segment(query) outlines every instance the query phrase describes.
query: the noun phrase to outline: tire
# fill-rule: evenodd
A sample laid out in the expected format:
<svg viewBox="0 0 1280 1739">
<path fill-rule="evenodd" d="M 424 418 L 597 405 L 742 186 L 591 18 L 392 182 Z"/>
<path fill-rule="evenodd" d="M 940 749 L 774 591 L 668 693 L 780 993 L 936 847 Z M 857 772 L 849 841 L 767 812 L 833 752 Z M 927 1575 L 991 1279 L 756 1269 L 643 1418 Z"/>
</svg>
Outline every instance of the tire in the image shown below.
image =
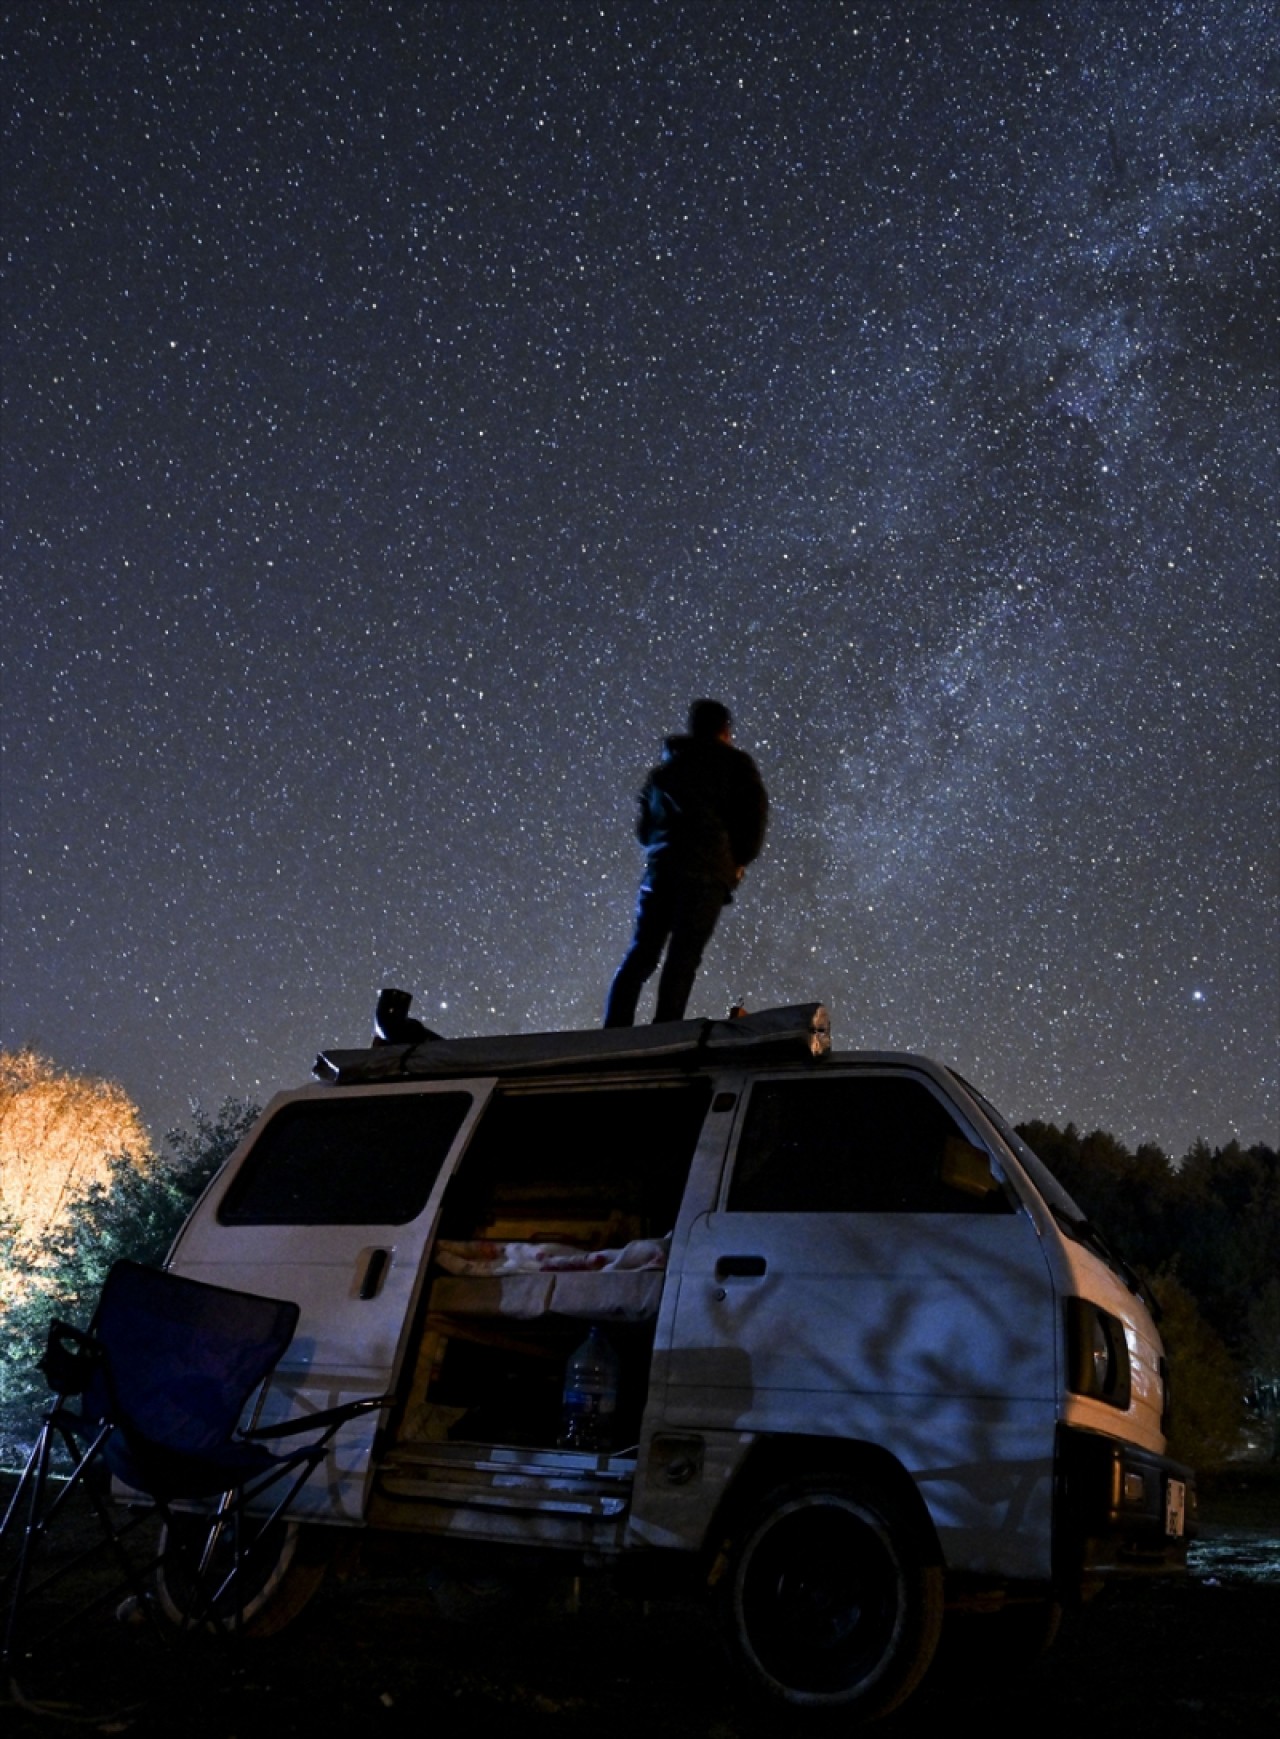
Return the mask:
<svg viewBox="0 0 1280 1739">
<path fill-rule="evenodd" d="M 869 1720 L 889 1712 L 908 1697 L 924 1677 L 940 1638 L 943 1596 L 941 1567 L 927 1561 L 917 1541 L 918 1530 L 896 1500 L 878 1488 L 836 1476 L 801 1479 L 774 1489 L 750 1512 L 731 1547 L 727 1571 L 718 1585 L 720 1625 L 732 1660 L 756 1704 L 762 1692 L 774 1707 L 819 1719 L 826 1715 Z"/>
<path fill-rule="evenodd" d="M 323 1582 L 332 1551 L 327 1531 L 288 1520 L 274 1522 L 250 1549 L 235 1578 L 222 1593 L 217 1592 L 232 1568 L 232 1549 L 229 1529 L 219 1530 L 208 1567 L 200 1568 L 214 1524 L 210 1516 L 176 1516 L 163 1530 L 155 1584 L 158 1602 L 166 1618 L 177 1627 L 260 1637 L 276 1634 L 300 1614 Z"/>
</svg>

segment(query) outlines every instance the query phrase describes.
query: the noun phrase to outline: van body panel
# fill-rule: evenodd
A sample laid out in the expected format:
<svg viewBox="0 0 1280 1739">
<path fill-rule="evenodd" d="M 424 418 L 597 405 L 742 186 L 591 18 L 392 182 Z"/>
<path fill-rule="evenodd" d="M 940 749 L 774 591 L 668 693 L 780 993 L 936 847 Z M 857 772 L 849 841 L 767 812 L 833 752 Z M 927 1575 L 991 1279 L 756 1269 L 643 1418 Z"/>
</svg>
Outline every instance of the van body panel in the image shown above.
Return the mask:
<svg viewBox="0 0 1280 1739">
<path fill-rule="evenodd" d="M 680 1255 L 672 1346 L 666 1356 L 662 1426 L 669 1431 L 703 1429 L 773 1436 L 795 1434 L 880 1445 L 914 1475 L 951 1565 L 985 1573 L 1032 1577 L 1048 1575 L 1054 1432 L 1057 1414 L 1055 1302 L 1039 1240 L 1025 1216 L 714 1214 L 696 1220 Z M 764 1272 L 746 1276 L 725 1271 L 757 1264 Z"/>
<path fill-rule="evenodd" d="M 796 1419 L 773 1419 L 774 1397 L 825 1393 L 930 1398 L 962 1396 L 1052 1403 L 1055 1396 L 1056 1311 L 1040 1244 L 1021 1216 L 997 1219 L 936 1216 L 713 1213 L 698 1217 L 680 1254 L 666 1418 L 678 1424 L 687 1410 L 709 1405 L 721 1416 L 710 1422 L 768 1429 L 778 1424 L 803 1431 Z"/>
</svg>

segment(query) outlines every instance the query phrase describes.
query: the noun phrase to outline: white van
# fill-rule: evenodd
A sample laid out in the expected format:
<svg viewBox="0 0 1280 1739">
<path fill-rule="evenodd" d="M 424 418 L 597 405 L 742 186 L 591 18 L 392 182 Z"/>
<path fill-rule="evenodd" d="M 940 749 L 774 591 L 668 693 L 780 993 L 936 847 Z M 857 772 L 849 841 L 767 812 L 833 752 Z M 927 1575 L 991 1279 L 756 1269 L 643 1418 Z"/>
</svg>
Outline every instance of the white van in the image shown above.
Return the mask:
<svg viewBox="0 0 1280 1739">
<path fill-rule="evenodd" d="M 171 1252 L 170 1267 L 194 1278 L 298 1301 L 300 1327 L 267 1396 L 261 1422 L 319 1411 L 356 1396 L 394 1391 L 394 1407 L 342 1430 L 302 1498 L 308 1522 L 571 1552 L 590 1561 L 694 1570 L 718 1606 L 731 1651 L 751 1686 L 791 1710 L 883 1714 L 920 1682 L 952 1609 L 1015 1607 L 1044 1617 L 1113 1574 L 1183 1566 L 1194 1476 L 1164 1457 L 1167 1376 L 1158 1333 L 1139 1286 L 1005 1119 L 951 1071 L 916 1055 L 830 1052 L 825 1009 L 818 1004 L 721 1022 L 684 1022 L 627 1031 L 441 1041 L 321 1056 L 323 1084 L 279 1095 L 198 1204 Z M 618 1369 L 610 1442 L 562 1449 L 564 1371 L 592 1324 L 604 1330 Z"/>
</svg>

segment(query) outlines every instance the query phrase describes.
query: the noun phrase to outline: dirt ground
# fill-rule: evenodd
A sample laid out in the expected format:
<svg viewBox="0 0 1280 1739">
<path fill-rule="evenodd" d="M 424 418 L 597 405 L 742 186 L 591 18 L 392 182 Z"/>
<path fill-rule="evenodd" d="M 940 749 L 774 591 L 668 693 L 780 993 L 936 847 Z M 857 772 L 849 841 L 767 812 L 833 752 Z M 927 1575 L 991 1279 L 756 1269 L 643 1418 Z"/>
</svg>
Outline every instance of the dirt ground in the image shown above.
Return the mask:
<svg viewBox="0 0 1280 1739">
<path fill-rule="evenodd" d="M 300 1620 L 278 1637 L 228 1648 L 199 1637 L 162 1643 L 148 1626 L 118 1623 L 111 1603 L 31 1665 L 0 1703 L 0 1730 L 10 1739 L 77 1730 L 143 1739 L 277 1739 L 338 1729 L 370 1739 L 452 1735 L 500 1728 L 505 1737 L 612 1735 L 619 1739 L 741 1739 L 782 1730 L 776 1721 L 756 1721 L 735 1702 L 708 1616 L 692 1599 L 643 1603 L 625 1598 L 602 1579 L 584 1577 L 576 1593 L 572 1578 L 507 1574 L 476 1589 L 441 1575 L 419 1551 L 373 1552 L 329 1578 Z M 888 1739 L 979 1726 L 985 1739 L 1033 1730 L 1039 1739 L 1131 1739 L 1136 1731 L 1174 1739 L 1219 1739 L 1280 1733 L 1280 1469 L 1265 1468 L 1209 1484 L 1202 1499 L 1202 1536 L 1188 1577 L 1121 1587 L 1067 1618 L 1054 1650 L 1022 1674 L 956 1659 L 904 1709 L 875 1728 Z"/>
</svg>

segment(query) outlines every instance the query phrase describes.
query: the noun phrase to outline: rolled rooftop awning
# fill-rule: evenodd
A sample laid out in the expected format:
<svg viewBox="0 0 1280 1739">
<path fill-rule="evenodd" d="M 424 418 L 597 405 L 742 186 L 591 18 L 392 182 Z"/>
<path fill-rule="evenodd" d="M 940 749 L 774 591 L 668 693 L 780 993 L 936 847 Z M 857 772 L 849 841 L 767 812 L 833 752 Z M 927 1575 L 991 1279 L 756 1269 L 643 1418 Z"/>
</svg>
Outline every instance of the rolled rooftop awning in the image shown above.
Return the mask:
<svg viewBox="0 0 1280 1739">
<path fill-rule="evenodd" d="M 574 1067 L 593 1068 L 714 1060 L 820 1057 L 830 1051 L 830 1019 L 825 1005 L 816 1002 L 717 1020 L 687 1020 L 636 1027 L 430 1040 L 407 1046 L 385 1045 L 362 1050 L 322 1050 L 312 1070 L 318 1080 L 337 1086 L 493 1074 L 533 1073 Z"/>
</svg>

